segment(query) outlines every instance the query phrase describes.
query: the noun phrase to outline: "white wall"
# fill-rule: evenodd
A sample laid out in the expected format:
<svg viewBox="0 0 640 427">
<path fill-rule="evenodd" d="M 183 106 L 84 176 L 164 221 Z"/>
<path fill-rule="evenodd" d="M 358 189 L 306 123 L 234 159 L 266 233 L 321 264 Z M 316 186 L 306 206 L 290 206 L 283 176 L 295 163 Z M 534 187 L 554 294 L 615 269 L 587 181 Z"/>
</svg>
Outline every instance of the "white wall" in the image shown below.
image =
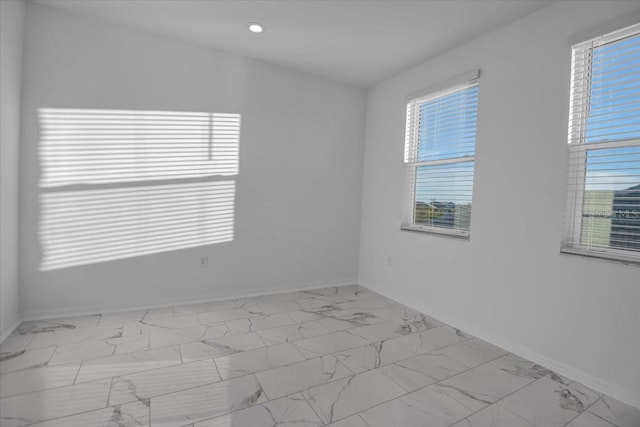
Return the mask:
<svg viewBox="0 0 640 427">
<path fill-rule="evenodd" d="M 0 1 L 0 8 L 0 207 L 0 343 L 17 324 L 19 304 L 18 281 L 18 171 L 20 120 L 20 108 L 23 28 L 25 7 L 23 1 Z"/>
<path fill-rule="evenodd" d="M 640 16 L 639 2 L 563 2 L 555 4 L 375 86 L 369 93 L 366 131 L 359 283 L 512 350 L 523 354 L 610 394 L 640 407 L 640 267 L 559 254 L 563 210 L 570 66 L 570 38 L 620 19 L 631 25 L 630 15 Z M 399 230 L 401 217 L 405 102 L 406 96 L 475 68 L 481 69 L 475 179 L 470 241 Z M 393 257 L 393 266 L 387 267 L 387 256 Z"/>
<path fill-rule="evenodd" d="M 108 310 L 214 298 L 327 284 L 353 283 L 357 280 L 362 160 L 366 99 L 364 91 L 246 58 L 60 12 L 41 5 L 28 4 L 26 24 L 21 183 L 21 308 L 23 318 L 61 313 Z M 38 124 L 35 111 L 42 107 L 99 108 L 242 113 L 239 178 L 237 184 L 234 242 L 84 266 L 39 272 L 40 248 L 38 237 Z M 209 255 L 209 268 L 199 268 L 199 255 Z"/>
</svg>

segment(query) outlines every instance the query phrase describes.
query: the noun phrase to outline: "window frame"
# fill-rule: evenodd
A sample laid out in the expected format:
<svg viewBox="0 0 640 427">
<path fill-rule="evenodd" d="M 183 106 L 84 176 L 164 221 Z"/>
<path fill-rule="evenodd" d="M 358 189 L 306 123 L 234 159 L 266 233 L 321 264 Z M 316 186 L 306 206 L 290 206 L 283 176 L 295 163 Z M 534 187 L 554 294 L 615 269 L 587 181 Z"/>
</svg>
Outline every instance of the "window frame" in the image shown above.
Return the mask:
<svg viewBox="0 0 640 427">
<path fill-rule="evenodd" d="M 419 148 L 419 121 L 412 117 L 422 104 L 474 87 L 479 87 L 479 70 L 467 73 L 469 77 L 460 82 L 452 84 L 440 85 L 440 89 L 432 90 L 428 94 L 408 99 L 406 109 L 405 142 L 404 161 L 405 177 L 404 181 L 405 191 L 405 199 L 403 203 L 404 212 L 400 229 L 406 231 L 423 232 L 469 240 L 471 226 L 466 230 L 417 224 L 415 223 L 416 185 L 418 168 L 424 166 L 436 166 L 457 164 L 474 163 L 474 170 L 472 177 L 471 206 L 473 202 L 473 193 L 475 169 L 475 157 L 476 143 L 474 139 L 474 154 L 470 156 L 463 156 L 441 159 L 418 161 L 410 161 L 411 157 L 416 159 Z M 474 127 L 477 132 L 477 119 Z M 475 106 L 478 107 L 479 101 Z"/>
<path fill-rule="evenodd" d="M 587 176 L 587 159 L 589 152 L 597 152 L 601 150 L 612 150 L 633 147 L 640 147 L 640 138 L 632 138 L 608 141 L 586 142 L 587 121 L 589 116 L 589 105 L 586 106 L 586 114 L 581 114 L 574 118 L 574 103 L 584 101 L 579 94 L 588 91 L 587 97 L 591 98 L 591 86 L 592 70 L 590 66 L 588 77 L 576 83 L 576 63 L 575 56 L 588 54 L 590 64 L 594 49 L 633 36 L 640 34 L 640 23 L 572 45 L 571 77 L 567 148 L 568 158 L 568 170 L 565 224 L 560 252 L 570 254 L 634 264 L 640 264 L 640 255 L 637 251 L 620 249 L 609 247 L 596 247 L 582 242 L 582 227 L 583 223 L 585 191 Z"/>
</svg>

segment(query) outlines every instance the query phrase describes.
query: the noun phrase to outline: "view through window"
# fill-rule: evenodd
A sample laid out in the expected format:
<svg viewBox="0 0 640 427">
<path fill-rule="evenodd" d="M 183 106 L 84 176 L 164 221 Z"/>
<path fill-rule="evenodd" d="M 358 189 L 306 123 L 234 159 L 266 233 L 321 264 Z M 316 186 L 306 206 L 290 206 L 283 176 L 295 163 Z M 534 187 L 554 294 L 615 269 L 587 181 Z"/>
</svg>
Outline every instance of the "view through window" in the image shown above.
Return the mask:
<svg viewBox="0 0 640 427">
<path fill-rule="evenodd" d="M 405 146 L 406 190 L 407 199 L 403 221 L 403 228 L 429 231 L 434 231 L 463 236 L 469 236 L 473 185 L 475 146 L 478 99 L 478 83 L 476 79 L 470 82 L 465 83 L 427 97 L 415 99 L 408 103 Z"/>
<path fill-rule="evenodd" d="M 624 259 L 640 259 L 640 24 L 630 28 L 575 46 L 573 50 L 571 107 L 569 130 L 569 210 L 564 248 L 581 250 L 592 254 Z"/>
</svg>

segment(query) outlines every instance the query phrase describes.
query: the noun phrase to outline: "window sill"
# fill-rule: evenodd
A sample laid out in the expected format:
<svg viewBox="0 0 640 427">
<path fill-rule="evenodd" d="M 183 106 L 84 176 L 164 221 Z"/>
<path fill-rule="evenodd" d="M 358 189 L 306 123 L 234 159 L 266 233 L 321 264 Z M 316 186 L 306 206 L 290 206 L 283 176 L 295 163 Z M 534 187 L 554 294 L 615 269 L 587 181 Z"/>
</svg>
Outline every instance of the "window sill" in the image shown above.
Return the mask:
<svg viewBox="0 0 640 427">
<path fill-rule="evenodd" d="M 628 257 L 621 255 L 613 254 L 605 252 L 602 253 L 575 248 L 565 247 L 560 249 L 560 253 L 564 254 L 581 256 L 589 258 L 594 258 L 609 261 L 615 262 L 626 265 L 630 265 L 640 267 L 640 258 Z"/>
<path fill-rule="evenodd" d="M 454 231 L 446 229 L 442 229 L 431 227 L 416 226 L 406 225 L 401 225 L 400 230 L 405 231 L 431 234 L 439 236 L 456 238 L 457 239 L 469 241 L 470 239 L 470 234 L 467 232 Z"/>
</svg>

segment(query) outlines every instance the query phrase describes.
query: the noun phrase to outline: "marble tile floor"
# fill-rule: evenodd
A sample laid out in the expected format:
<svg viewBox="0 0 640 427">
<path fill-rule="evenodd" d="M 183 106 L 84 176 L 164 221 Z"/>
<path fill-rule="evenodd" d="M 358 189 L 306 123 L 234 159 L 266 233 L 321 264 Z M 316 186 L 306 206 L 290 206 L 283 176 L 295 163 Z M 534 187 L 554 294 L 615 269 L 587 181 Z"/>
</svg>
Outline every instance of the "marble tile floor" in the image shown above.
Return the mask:
<svg viewBox="0 0 640 427">
<path fill-rule="evenodd" d="M 322 426 L 343 427 L 563 427 L 640 427 L 640 411 L 357 285 L 148 310 L 23 323 L 0 346 L 0 426 L 91 426 L 286 427 Z"/>
</svg>

